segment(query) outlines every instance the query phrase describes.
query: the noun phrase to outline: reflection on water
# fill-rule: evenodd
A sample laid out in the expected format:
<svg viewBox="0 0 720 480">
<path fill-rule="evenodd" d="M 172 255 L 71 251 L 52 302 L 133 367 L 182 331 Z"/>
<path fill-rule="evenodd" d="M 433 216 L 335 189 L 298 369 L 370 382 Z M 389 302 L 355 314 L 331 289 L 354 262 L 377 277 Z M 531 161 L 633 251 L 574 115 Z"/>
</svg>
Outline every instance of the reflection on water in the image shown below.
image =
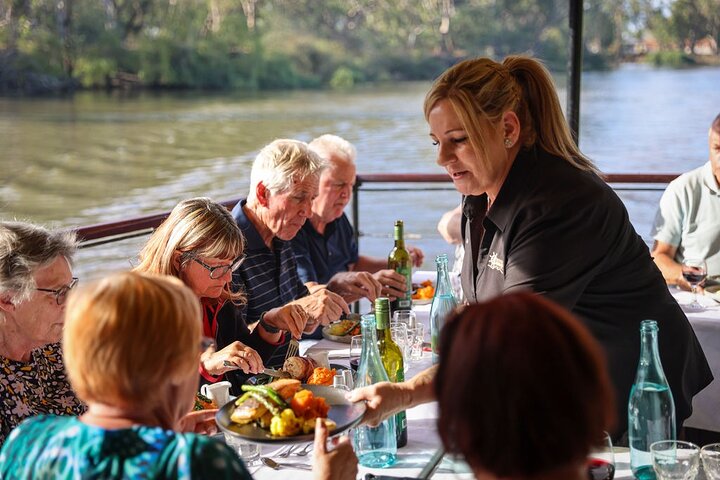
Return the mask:
<svg viewBox="0 0 720 480">
<path fill-rule="evenodd" d="M 359 173 L 402 172 L 439 172 L 422 114 L 422 102 L 428 83 L 394 85 L 348 92 L 297 92 L 266 94 L 250 98 L 235 95 L 179 94 L 143 94 L 128 96 L 83 92 L 70 99 L 0 99 L 0 138 L 2 165 L 0 172 L 0 218 L 13 217 L 68 226 L 85 225 L 170 209 L 181 199 L 202 194 L 220 200 L 245 196 L 251 162 L 257 150 L 274 138 L 285 137 L 307 140 L 330 131 L 346 138 L 357 145 Z M 581 112 L 581 147 L 605 172 L 683 172 L 703 163 L 707 158 L 707 129 L 720 104 L 720 69 L 656 70 L 630 65 L 614 72 L 584 73 Z M 435 224 L 441 213 L 459 202 L 459 194 L 452 190 L 400 194 L 367 192 L 361 195 L 361 249 L 372 254 L 385 255 L 392 245 L 390 237 L 395 216 L 405 218 L 408 233 L 419 238 L 408 240 L 426 248 L 429 269 L 435 254 L 451 251 L 435 233 Z M 91 275 L 110 269 L 125 269 L 144 239 L 135 239 L 118 244 L 93 248 L 82 252 L 79 267 Z M 647 237 L 659 193 L 621 193 L 640 235 Z"/>
</svg>

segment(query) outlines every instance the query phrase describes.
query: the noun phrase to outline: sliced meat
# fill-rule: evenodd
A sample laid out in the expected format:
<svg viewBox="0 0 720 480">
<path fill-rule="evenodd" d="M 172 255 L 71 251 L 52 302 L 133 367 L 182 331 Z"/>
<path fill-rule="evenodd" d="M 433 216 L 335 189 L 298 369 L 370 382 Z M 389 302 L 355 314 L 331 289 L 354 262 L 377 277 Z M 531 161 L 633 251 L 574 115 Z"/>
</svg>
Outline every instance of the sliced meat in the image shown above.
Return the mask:
<svg viewBox="0 0 720 480">
<path fill-rule="evenodd" d="M 243 425 L 252 422 L 262 417 L 267 412 L 267 408 L 255 399 L 253 398 L 248 398 L 239 405 L 236 406 L 230 417 L 231 421 Z"/>
</svg>

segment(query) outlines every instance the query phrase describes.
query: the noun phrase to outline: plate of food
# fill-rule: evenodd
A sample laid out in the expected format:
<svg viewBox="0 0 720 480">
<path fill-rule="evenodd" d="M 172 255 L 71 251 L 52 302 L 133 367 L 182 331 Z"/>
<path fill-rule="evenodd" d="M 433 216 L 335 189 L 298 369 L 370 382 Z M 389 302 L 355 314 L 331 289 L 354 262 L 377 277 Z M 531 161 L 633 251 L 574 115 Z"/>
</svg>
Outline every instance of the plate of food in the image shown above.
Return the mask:
<svg viewBox="0 0 720 480">
<path fill-rule="evenodd" d="M 414 283 L 412 284 L 413 292 L 412 297 L 412 301 L 414 305 L 425 305 L 431 303 L 435 292 L 435 288 L 432 281 L 428 279 L 419 284 Z"/>
<path fill-rule="evenodd" d="M 334 322 L 322 328 L 322 333 L 323 337 L 329 340 L 344 343 L 351 343 L 352 336 L 361 334 L 360 321 L 360 316 L 356 314 L 349 314 L 348 318 Z"/>
<path fill-rule="evenodd" d="M 222 432 L 256 443 L 297 443 L 313 441 L 316 418 L 323 418 L 332 436 L 341 433 L 353 427 L 359 423 L 366 409 L 365 402 L 350 403 L 346 398 L 344 390 L 323 386 L 302 384 L 296 379 L 281 379 L 264 386 L 243 385 L 243 394 L 238 399 L 223 406 L 216 415 L 216 421 Z"/>
</svg>

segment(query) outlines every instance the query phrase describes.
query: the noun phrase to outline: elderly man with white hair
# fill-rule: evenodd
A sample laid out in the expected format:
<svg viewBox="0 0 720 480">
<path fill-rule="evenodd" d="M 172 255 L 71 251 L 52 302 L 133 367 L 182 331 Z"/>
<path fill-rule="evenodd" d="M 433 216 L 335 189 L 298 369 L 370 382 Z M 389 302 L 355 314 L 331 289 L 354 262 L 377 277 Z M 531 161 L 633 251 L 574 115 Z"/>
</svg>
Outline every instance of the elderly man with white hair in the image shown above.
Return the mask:
<svg viewBox="0 0 720 480">
<path fill-rule="evenodd" d="M 403 296 L 406 285 L 404 277 L 387 267 L 387 259 L 359 254 L 352 227 L 343 210 L 350 200 L 356 176 L 355 158 L 356 150 L 352 144 L 338 136 L 325 134 L 310 142 L 309 147 L 328 163 L 328 167 L 322 172 L 320 179 L 319 194 L 312 204 L 312 214 L 292 242 L 300 277 L 310 289 L 317 284 L 326 284 L 328 289 L 339 294 L 349 303 L 362 298 L 367 298 L 372 301 L 379 296 Z M 423 259 L 423 251 L 414 247 L 407 247 L 415 266 L 419 266 Z"/>
<path fill-rule="evenodd" d="M 79 415 L 85 411 L 85 406 L 75 395 L 66 376 L 60 344 L 64 323 L 65 302 L 68 294 L 79 280 L 71 275 L 71 259 L 77 247 L 74 234 L 56 231 L 22 222 L 0 222 L 0 445 L 4 441 L 9 432 L 24 419 L 38 414 Z"/>
<path fill-rule="evenodd" d="M 235 206 L 232 213 L 247 241 L 245 260 L 233 275 L 233 282 L 247 294 L 246 318 L 249 325 L 255 324 L 270 333 L 286 331 L 291 334 L 282 336 L 274 357 L 265 364 L 271 366 L 281 365 L 289 336 L 299 337 L 302 332 L 309 333 L 349 312 L 347 304 L 340 296 L 319 285 L 309 290 L 299 278 L 294 256 L 290 243 L 310 215 L 312 202 L 317 195 L 320 176 L 326 163 L 308 148 L 304 142 L 284 139 L 278 139 L 264 147 L 257 156 L 252 166 L 249 196 Z M 302 319 L 293 318 L 280 322 L 265 317 L 264 312 L 290 303 L 300 305 L 305 314 Z"/>
</svg>

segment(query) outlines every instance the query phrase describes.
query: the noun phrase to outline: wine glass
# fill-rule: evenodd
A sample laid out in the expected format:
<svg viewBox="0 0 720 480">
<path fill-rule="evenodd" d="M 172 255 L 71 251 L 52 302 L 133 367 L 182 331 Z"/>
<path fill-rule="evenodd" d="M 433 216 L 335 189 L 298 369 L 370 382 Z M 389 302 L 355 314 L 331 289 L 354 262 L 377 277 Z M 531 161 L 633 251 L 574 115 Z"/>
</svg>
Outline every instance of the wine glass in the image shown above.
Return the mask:
<svg viewBox="0 0 720 480">
<path fill-rule="evenodd" d="M 688 307 L 692 309 L 703 309 L 702 305 L 697 300 L 697 287 L 704 282 L 707 275 L 707 271 L 706 262 L 701 259 L 688 258 L 683 260 L 682 265 L 682 274 L 684 279 L 690 284 L 693 295 L 693 301 Z"/>
<path fill-rule="evenodd" d="M 657 476 L 658 480 L 693 480 L 697 475 L 699 471 L 700 457 L 700 450 L 698 446 L 689 442 L 670 440 L 668 441 L 662 441 L 653 443 L 650 447 L 652 458 L 653 468 Z"/>
<path fill-rule="evenodd" d="M 611 439 L 608 433 L 604 432 L 603 436 L 599 443 L 593 447 L 587 458 L 587 464 L 588 478 L 591 480 L 613 480 L 615 471 L 615 464 L 614 453 Z"/>
<path fill-rule="evenodd" d="M 362 351 L 362 335 L 356 335 L 351 337 L 351 340 L 349 350 L 349 363 L 351 371 L 355 374 L 358 369 L 361 355 Z"/>
</svg>

